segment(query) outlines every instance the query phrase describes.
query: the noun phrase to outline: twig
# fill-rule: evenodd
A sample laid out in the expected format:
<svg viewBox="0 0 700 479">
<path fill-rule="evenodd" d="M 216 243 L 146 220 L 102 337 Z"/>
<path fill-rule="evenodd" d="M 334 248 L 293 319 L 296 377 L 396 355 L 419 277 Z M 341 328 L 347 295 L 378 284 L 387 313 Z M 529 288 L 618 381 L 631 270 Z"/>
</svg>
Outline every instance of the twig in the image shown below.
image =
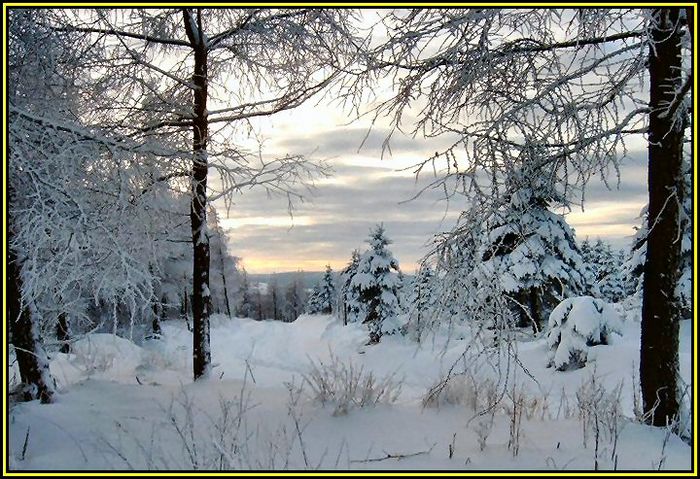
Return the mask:
<svg viewBox="0 0 700 479">
<path fill-rule="evenodd" d="M 378 462 L 393 459 L 399 460 L 407 458 L 416 456 L 429 454 L 433 449 L 437 443 L 435 443 L 430 449 L 413 453 L 405 454 L 397 454 L 385 453 L 386 455 L 382 457 L 374 458 L 370 458 L 359 460 L 350 460 L 349 463 L 361 463 Z"/>
<path fill-rule="evenodd" d="M 25 459 L 28 446 L 28 445 L 30 430 L 30 426 L 28 426 L 27 429 L 23 446 L 22 450 L 21 459 L 23 462 Z"/>
</svg>

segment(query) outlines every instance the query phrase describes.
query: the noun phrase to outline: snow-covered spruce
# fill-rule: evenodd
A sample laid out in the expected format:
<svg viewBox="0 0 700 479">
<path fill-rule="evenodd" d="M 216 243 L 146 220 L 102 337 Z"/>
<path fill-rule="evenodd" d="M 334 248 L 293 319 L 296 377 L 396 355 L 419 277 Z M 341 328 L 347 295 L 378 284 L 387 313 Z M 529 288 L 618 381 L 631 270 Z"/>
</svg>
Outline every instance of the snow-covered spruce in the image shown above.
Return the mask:
<svg viewBox="0 0 700 479">
<path fill-rule="evenodd" d="M 391 242 L 385 235 L 384 225 L 378 225 L 370 232 L 370 238 L 366 241 L 371 245 L 369 249 L 361 255 L 356 273 L 352 278 L 350 288 L 359 291 L 359 299 L 363 306 L 360 315 L 361 322 L 368 325 L 370 339 L 369 343 L 378 343 L 383 335 L 398 333 L 401 327 L 397 317 L 399 310 L 398 289 L 400 280 L 398 276 L 399 264 L 387 247 Z"/>
<path fill-rule="evenodd" d="M 340 290 L 338 296 L 338 309 L 342 317 L 344 325 L 358 321 L 362 307 L 359 296 L 359 288 L 352 286 L 352 280 L 358 268 L 360 260 L 360 256 L 359 252 L 356 248 L 352 253 L 350 263 L 341 271 L 340 280 Z"/>
<path fill-rule="evenodd" d="M 626 295 L 625 288 L 624 268 L 625 258 L 624 252 L 614 250 L 610 244 L 599 238 L 593 245 L 587 238 L 582 244 L 580 249 L 584 264 L 583 274 L 585 278 L 585 285 L 587 292 L 593 296 L 598 297 L 606 301 L 616 303 L 624 299 Z"/>
<path fill-rule="evenodd" d="M 511 173 L 507 183 L 507 193 L 501 206 L 495 209 L 487 220 L 487 228 L 478 256 L 479 261 L 470 276 L 470 282 L 476 286 L 498 281 L 498 289 L 504 292 L 510 304 L 509 308 L 519 327 L 532 326 L 535 331 L 540 331 L 545 320 L 556 304 L 568 297 L 583 293 L 584 281 L 581 273 L 583 262 L 572 230 L 562 216 L 549 210 L 550 205 L 565 204 L 565 200 L 556 192 L 542 166 L 533 160 L 525 162 L 521 169 Z M 492 298 L 475 298 L 476 301 L 487 302 Z"/>
<path fill-rule="evenodd" d="M 433 292 L 433 285 L 434 273 L 432 267 L 427 263 L 422 263 L 414 280 L 408 298 L 407 302 L 409 306 L 408 317 L 408 322 L 406 325 L 406 333 L 413 339 L 420 342 L 421 337 L 424 329 L 429 322 L 436 311 L 436 296 Z"/>
<path fill-rule="evenodd" d="M 331 314 L 335 308 L 336 300 L 336 292 L 335 283 L 333 277 L 333 273 L 330 265 L 326 265 L 325 273 L 319 282 L 314 288 L 312 292 L 309 296 L 306 308 L 308 314 Z"/>
<path fill-rule="evenodd" d="M 547 366 L 562 371 L 581 368 L 585 365 L 588 358 L 588 348 L 595 345 L 608 344 L 612 333 L 622 334 L 621 318 L 613 306 L 602 300 L 588 296 L 581 296 L 567 299 L 561 302 L 550 314 L 548 326 L 547 341 L 549 349 Z"/>
</svg>

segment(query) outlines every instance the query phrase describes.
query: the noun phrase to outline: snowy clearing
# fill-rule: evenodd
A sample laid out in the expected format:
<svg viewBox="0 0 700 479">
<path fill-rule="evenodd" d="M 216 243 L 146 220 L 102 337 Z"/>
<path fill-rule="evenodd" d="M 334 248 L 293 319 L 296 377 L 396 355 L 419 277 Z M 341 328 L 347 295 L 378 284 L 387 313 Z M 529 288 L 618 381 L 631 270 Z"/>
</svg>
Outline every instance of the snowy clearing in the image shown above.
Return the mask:
<svg viewBox="0 0 700 479">
<path fill-rule="evenodd" d="M 592 347 L 585 368 L 561 373 L 547 367 L 547 339 L 515 343 L 520 361 L 531 377 L 518 367 L 514 400 L 509 389 L 496 408 L 483 412 L 480 398 L 489 387 L 488 379 L 498 376 L 487 364 L 467 363 L 476 374 L 454 378 L 438 400 L 424 404 L 427 392 L 457 362 L 456 370 L 464 370 L 465 340 L 429 341 L 420 346 L 400 336 L 386 336 L 379 345 L 366 346 L 366 328 L 355 323 L 345 327 L 334 316 L 306 315 L 291 323 L 238 319 L 217 315 L 212 322 L 213 373 L 208 380 L 191 382 L 191 334 L 181 322 L 163 322 L 163 339 L 146 341 L 141 346 L 109 334 L 91 334 L 75 344 L 73 354 L 53 353 L 51 367 L 60 392 L 55 404 L 42 405 L 37 401 L 13 404 L 9 412 L 10 468 L 14 470 L 111 469 L 488 469 L 589 470 L 597 468 L 689 470 L 692 458 L 691 448 L 676 436 L 629 420 L 634 413 L 631 377 L 638 367 L 640 323 L 627 319 L 612 344 Z M 311 374 L 311 363 L 330 365 L 336 357 L 336 365 L 350 365 L 366 379 L 370 372 L 378 384 L 388 376 L 401 386 L 397 396 L 368 408 L 351 405 L 345 410 L 331 400 L 322 405 L 303 376 Z M 594 371 L 596 383 L 606 388 L 604 399 L 617 398 L 621 410 L 616 433 L 610 433 L 611 422 L 595 421 L 582 408 Z M 689 383 L 692 357 L 690 321 L 681 322 L 681 373 Z M 596 413 L 604 415 L 611 402 L 601 401 Z M 596 423 L 599 441 L 596 453 Z"/>
</svg>

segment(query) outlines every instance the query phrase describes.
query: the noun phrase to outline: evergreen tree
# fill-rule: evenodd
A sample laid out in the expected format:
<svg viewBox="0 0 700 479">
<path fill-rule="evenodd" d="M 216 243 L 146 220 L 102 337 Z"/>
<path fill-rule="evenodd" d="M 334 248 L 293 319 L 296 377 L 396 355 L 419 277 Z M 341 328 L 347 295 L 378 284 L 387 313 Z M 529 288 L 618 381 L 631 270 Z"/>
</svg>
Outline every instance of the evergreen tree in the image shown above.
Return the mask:
<svg viewBox="0 0 700 479">
<path fill-rule="evenodd" d="M 434 276 L 434 272 L 428 263 L 422 263 L 414 280 L 411 291 L 408 298 L 409 310 L 409 318 L 408 329 L 410 333 L 416 340 L 420 342 L 421 335 L 426 326 L 426 322 L 430 320 L 435 310 L 436 302 L 436 298 L 433 293 L 432 284 Z"/>
<path fill-rule="evenodd" d="M 391 242 L 385 235 L 384 225 L 378 225 L 371 232 L 368 241 L 370 247 L 360 258 L 357 271 L 351 281 L 351 288 L 357 288 L 362 305 L 361 316 L 362 323 L 368 325 L 370 339 L 368 344 L 376 344 L 384 334 L 393 334 L 399 331 L 399 326 L 395 319 L 399 311 L 399 302 L 397 294 L 399 286 L 399 276 L 391 271 L 399 272 L 399 264 L 387 247 Z"/>
<path fill-rule="evenodd" d="M 314 288 L 308 299 L 306 310 L 308 314 L 332 314 L 336 300 L 336 291 L 331 269 L 330 265 L 326 265 L 326 269 L 324 275 L 317 285 Z"/>
<path fill-rule="evenodd" d="M 527 161 L 522 168 L 511 173 L 506 184 L 506 194 L 501 205 L 487 221 L 488 228 L 479 255 L 481 260 L 473 271 L 471 282 L 477 285 L 497 281 L 499 287 L 509 300 L 511 311 L 519 327 L 531 325 L 536 332 L 540 331 L 550 312 L 562 299 L 580 294 L 584 289 L 584 278 L 580 272 L 583 266 L 583 261 L 574 237 L 574 233 L 562 216 L 549 210 L 549 206 L 566 204 L 548 181 L 549 175 L 534 161 Z"/>
<path fill-rule="evenodd" d="M 247 273 L 243 267 L 241 285 L 241 301 L 237 310 L 237 316 L 245 318 L 251 318 L 254 316 L 255 310 L 253 302 L 252 293 Z"/>
<path fill-rule="evenodd" d="M 304 306 L 306 302 L 306 291 L 303 282 L 302 273 L 298 272 L 294 277 L 292 281 L 287 288 L 285 295 L 286 302 L 285 313 L 285 322 L 294 322 L 304 311 Z"/>
<path fill-rule="evenodd" d="M 359 288 L 352 286 L 352 279 L 358 269 L 360 258 L 359 250 L 353 250 L 350 263 L 341 271 L 340 282 L 340 291 L 338 296 L 339 306 L 338 310 L 342 311 L 343 322 L 345 326 L 350 322 L 358 322 L 362 305 L 359 294 Z"/>
<path fill-rule="evenodd" d="M 626 295 L 625 290 L 624 267 L 624 253 L 613 250 L 610 244 L 599 238 L 593 246 L 588 239 L 581 244 L 581 255 L 584 262 L 583 272 L 586 289 L 589 294 L 609 302 L 620 302 Z"/>
</svg>

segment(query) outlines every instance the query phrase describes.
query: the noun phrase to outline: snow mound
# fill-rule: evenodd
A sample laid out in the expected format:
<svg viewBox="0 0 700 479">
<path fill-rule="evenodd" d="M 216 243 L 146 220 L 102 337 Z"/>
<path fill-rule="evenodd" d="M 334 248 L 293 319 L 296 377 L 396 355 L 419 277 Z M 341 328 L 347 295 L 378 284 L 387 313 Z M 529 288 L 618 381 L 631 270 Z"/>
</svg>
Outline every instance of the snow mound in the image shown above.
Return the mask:
<svg viewBox="0 0 700 479">
<path fill-rule="evenodd" d="M 101 333 L 95 333 L 87 336 L 72 344 L 72 352 L 75 356 L 75 360 L 87 374 L 93 374 L 108 373 L 109 378 L 129 376 L 133 377 L 135 371 L 142 363 L 144 357 L 142 348 L 138 346 L 131 341 L 113 334 Z"/>
<path fill-rule="evenodd" d="M 584 366 L 588 357 L 588 348 L 595 345 L 608 344 L 612 333 L 622 334 L 622 319 L 614 306 L 599 299 L 588 296 L 582 296 L 567 299 L 561 302 L 550 314 L 548 325 L 547 344 L 549 348 L 548 367 L 554 366 L 559 371 L 578 369 Z"/>
</svg>

